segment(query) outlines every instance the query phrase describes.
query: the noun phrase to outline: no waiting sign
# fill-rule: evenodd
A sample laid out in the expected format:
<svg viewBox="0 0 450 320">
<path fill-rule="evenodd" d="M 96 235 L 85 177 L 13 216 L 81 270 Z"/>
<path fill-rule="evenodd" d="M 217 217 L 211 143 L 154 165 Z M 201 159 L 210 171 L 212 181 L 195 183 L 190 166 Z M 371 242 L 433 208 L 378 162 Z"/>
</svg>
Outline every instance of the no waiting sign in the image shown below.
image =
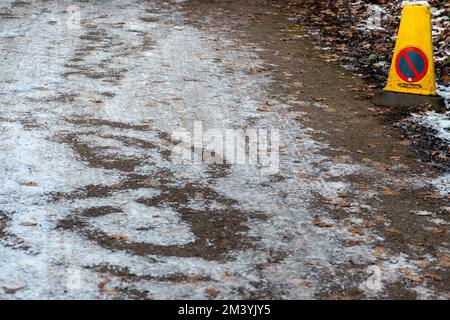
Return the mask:
<svg viewBox="0 0 450 320">
<path fill-rule="evenodd" d="M 413 47 L 409 47 L 400 51 L 397 57 L 396 62 L 396 70 L 398 75 L 403 81 L 408 82 L 417 82 L 423 79 L 427 73 L 428 69 L 428 60 L 426 56 L 420 49 Z"/>
</svg>

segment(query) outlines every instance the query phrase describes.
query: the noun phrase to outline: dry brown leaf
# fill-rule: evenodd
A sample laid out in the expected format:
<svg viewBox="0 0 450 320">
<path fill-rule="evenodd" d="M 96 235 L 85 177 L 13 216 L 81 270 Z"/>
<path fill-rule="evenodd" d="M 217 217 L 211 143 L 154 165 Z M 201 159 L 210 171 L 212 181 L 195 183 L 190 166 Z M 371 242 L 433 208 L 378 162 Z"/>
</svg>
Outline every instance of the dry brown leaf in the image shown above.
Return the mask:
<svg viewBox="0 0 450 320">
<path fill-rule="evenodd" d="M 265 103 L 264 105 L 260 106 L 256 109 L 256 111 L 261 112 L 269 112 L 271 111 L 271 107 L 269 103 Z"/>
<path fill-rule="evenodd" d="M 37 223 L 28 221 L 26 221 L 19 224 L 22 226 L 28 227 L 37 226 Z"/>
<path fill-rule="evenodd" d="M 308 180 L 309 175 L 307 173 L 303 172 L 299 173 L 295 176 L 300 180 Z"/>
<path fill-rule="evenodd" d="M 422 277 L 418 275 L 406 274 L 404 277 L 406 280 L 414 282 L 421 282 L 423 281 L 423 277 Z"/>
<path fill-rule="evenodd" d="M 388 228 L 385 230 L 392 233 L 400 233 L 400 230 L 396 228 L 392 227 Z"/>
<path fill-rule="evenodd" d="M 342 198 L 349 198 L 350 196 L 350 195 L 343 193 L 337 193 L 337 197 Z"/>
<path fill-rule="evenodd" d="M 214 298 L 215 298 L 219 295 L 220 291 L 216 289 L 212 288 L 206 288 L 204 291 L 209 297 Z"/>
<path fill-rule="evenodd" d="M 366 220 L 368 219 L 363 219 L 362 223 L 364 226 L 365 227 L 371 227 L 375 225 L 376 224 L 372 221 Z"/>
<path fill-rule="evenodd" d="M 353 205 L 349 202 L 340 202 L 336 204 L 337 206 L 345 208 L 343 207 L 350 207 Z"/>
<path fill-rule="evenodd" d="M 301 26 L 297 24 L 294 24 L 287 27 L 288 31 L 293 32 L 297 32 L 301 30 Z"/>
<path fill-rule="evenodd" d="M 128 240 L 128 237 L 124 235 L 118 234 L 114 234 L 109 237 L 110 241 L 111 240 L 123 241 Z"/>
<path fill-rule="evenodd" d="M 321 221 L 319 218 L 315 218 L 312 223 L 314 224 L 312 225 L 322 228 L 326 228 L 333 227 L 333 225 L 331 224 L 326 223 Z"/>
<path fill-rule="evenodd" d="M 446 268 L 450 267 L 450 258 L 448 257 L 444 257 L 440 259 L 436 262 L 441 266 Z"/>
<path fill-rule="evenodd" d="M 441 281 L 443 279 L 440 275 L 432 273 L 426 273 L 424 276 L 427 278 L 431 279 L 435 281 Z"/>
<path fill-rule="evenodd" d="M 7 294 L 15 294 L 16 292 L 21 290 L 25 288 L 26 287 L 17 287 L 15 288 L 3 287 L 3 289 L 6 295 Z"/>
<path fill-rule="evenodd" d="M 98 285 L 97 286 L 100 293 L 105 293 L 105 290 L 106 284 L 110 282 L 111 281 L 106 278 L 102 276 L 99 281 Z"/>
<path fill-rule="evenodd" d="M 416 260 L 416 265 L 420 268 L 426 268 L 429 264 L 430 263 L 426 260 L 418 260 L 417 262 Z"/>
<path fill-rule="evenodd" d="M 429 195 L 426 197 L 433 199 L 450 199 L 450 195 L 434 194 L 430 195 Z"/>
<path fill-rule="evenodd" d="M 170 146 L 174 144 L 174 142 L 170 140 L 162 139 L 161 142 L 162 145 L 166 146 Z"/>
<path fill-rule="evenodd" d="M 384 247 L 380 246 L 376 246 L 378 247 L 375 247 L 374 252 L 374 256 L 377 258 L 381 258 L 384 254 Z"/>
<path fill-rule="evenodd" d="M 436 227 L 435 228 L 431 228 L 430 231 L 435 234 L 440 234 L 445 232 L 445 229 Z"/>
<path fill-rule="evenodd" d="M 333 162 L 338 163 L 346 163 L 347 161 L 347 159 L 343 157 L 334 157 L 332 160 Z"/>
<path fill-rule="evenodd" d="M 195 192 L 194 199 L 197 200 L 204 200 L 204 195 L 202 193 L 198 192 L 196 194 Z"/>
<path fill-rule="evenodd" d="M 267 263 L 261 263 L 256 265 L 255 268 L 255 269 L 260 270 L 266 269 L 271 267 L 273 264 L 269 262 L 265 262 Z"/>
<path fill-rule="evenodd" d="M 33 187 L 38 185 L 34 182 L 30 182 L 32 181 L 28 182 L 22 182 L 18 184 L 22 186 L 26 186 Z"/>
<path fill-rule="evenodd" d="M 362 236 L 363 234 L 364 236 L 364 231 L 360 228 L 352 226 L 350 227 L 348 227 L 347 230 L 349 232 L 357 234 Z"/>
<path fill-rule="evenodd" d="M 225 280 L 226 279 L 230 278 L 231 276 L 228 272 L 224 272 L 219 275 L 221 275 L 221 279 Z"/>
<path fill-rule="evenodd" d="M 392 190 L 388 187 L 386 186 L 382 186 L 380 187 L 382 190 L 382 194 L 388 196 L 395 196 L 400 195 L 400 193 Z"/>
<path fill-rule="evenodd" d="M 141 119 L 141 124 L 148 125 L 153 123 L 155 121 L 152 119 L 143 119 L 142 121 Z"/>
<path fill-rule="evenodd" d="M 117 161 L 114 159 L 102 159 L 102 162 L 105 163 L 113 163 Z"/>
<path fill-rule="evenodd" d="M 119 295 L 119 292 L 117 290 L 113 289 L 111 290 L 107 290 L 106 293 L 110 298 L 113 298 Z"/>
<path fill-rule="evenodd" d="M 196 275 L 191 275 L 186 277 L 186 282 L 191 283 L 197 283 L 202 282 L 205 280 L 201 277 Z"/>
</svg>

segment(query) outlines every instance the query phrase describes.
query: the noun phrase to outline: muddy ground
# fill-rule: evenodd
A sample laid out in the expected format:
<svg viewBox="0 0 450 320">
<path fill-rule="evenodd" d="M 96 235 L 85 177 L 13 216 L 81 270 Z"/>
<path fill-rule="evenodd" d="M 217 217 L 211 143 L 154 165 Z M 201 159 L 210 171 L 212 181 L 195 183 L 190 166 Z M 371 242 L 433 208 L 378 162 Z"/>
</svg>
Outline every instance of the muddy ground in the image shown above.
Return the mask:
<svg viewBox="0 0 450 320">
<path fill-rule="evenodd" d="M 0 10 L 1 63 L 0 168 L 0 297 L 14 299 L 34 298 L 135 299 L 217 298 L 276 299 L 448 299 L 450 280 L 448 177 L 442 165 L 417 154 L 411 135 L 401 129 L 399 112 L 375 107 L 371 102 L 371 88 L 355 75 L 335 63 L 326 62 L 305 35 L 304 26 L 292 22 L 280 8 L 263 2 L 235 1 L 58 1 L 2 2 Z M 275 171 L 249 164 L 175 164 L 171 153 L 178 142 L 175 132 L 192 132 L 200 120 L 205 130 L 279 129 L 280 134 L 279 165 Z M 75 11 L 80 13 L 80 28 L 66 24 Z M 227 152 L 219 157 L 227 160 Z"/>
</svg>

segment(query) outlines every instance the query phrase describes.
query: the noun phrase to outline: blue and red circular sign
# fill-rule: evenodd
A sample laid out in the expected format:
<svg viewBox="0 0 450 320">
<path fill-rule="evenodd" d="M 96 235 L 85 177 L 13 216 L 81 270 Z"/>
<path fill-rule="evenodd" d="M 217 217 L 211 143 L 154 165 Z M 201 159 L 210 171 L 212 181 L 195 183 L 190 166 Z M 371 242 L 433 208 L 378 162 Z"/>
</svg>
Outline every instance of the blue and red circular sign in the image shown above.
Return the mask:
<svg viewBox="0 0 450 320">
<path fill-rule="evenodd" d="M 409 47 L 400 51 L 397 57 L 395 67 L 396 65 L 396 71 L 399 76 L 403 81 L 408 82 L 417 82 L 423 79 L 427 73 L 429 64 L 426 56 L 420 49 L 413 47 Z"/>
</svg>

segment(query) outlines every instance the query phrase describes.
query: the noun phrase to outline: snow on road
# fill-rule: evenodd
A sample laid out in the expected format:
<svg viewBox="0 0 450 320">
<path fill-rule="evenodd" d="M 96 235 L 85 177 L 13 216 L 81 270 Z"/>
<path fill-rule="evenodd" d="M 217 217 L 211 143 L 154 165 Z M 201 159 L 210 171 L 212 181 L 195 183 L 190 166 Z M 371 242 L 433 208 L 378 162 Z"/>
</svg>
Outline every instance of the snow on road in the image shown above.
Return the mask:
<svg viewBox="0 0 450 320">
<path fill-rule="evenodd" d="M 320 154 L 325 145 L 314 140 L 308 127 L 299 126 L 297 119 L 299 113 L 271 98 L 264 88 L 271 82 L 266 74 L 246 72 L 261 65 L 254 48 L 241 46 L 222 34 L 213 34 L 187 25 L 174 4 L 166 5 L 143 1 L 117 1 L 79 2 L 75 8 L 67 1 L 35 1 L 18 5 L 2 1 L 0 68 L 0 97 L 2 111 L 0 117 L 0 298 L 107 298 L 240 298 L 247 297 L 313 298 L 324 276 L 333 277 L 336 267 L 349 262 L 370 265 L 374 263 L 369 234 L 357 236 L 340 227 L 318 228 L 311 223 L 317 217 L 329 222 L 324 212 L 308 210 L 310 198 L 318 194 L 335 199 L 338 192 L 345 192 L 348 186 L 344 180 L 337 182 L 328 178 L 368 170 L 360 165 L 336 163 Z M 281 133 L 279 173 L 264 175 L 259 167 L 247 165 L 174 165 L 169 157 L 173 142 L 170 135 L 177 129 L 193 130 L 194 121 L 201 121 L 205 129 L 277 128 Z M 81 28 L 71 27 L 66 23 L 79 9 Z M 347 248 L 341 241 L 357 237 L 365 241 Z M 277 113 L 256 111 L 262 104 L 282 111 Z M 395 278 L 395 271 L 386 271 L 384 278 Z M 357 284 L 370 294 L 370 289 L 362 282 Z M 298 179 L 302 172 L 312 178 Z"/>
</svg>

